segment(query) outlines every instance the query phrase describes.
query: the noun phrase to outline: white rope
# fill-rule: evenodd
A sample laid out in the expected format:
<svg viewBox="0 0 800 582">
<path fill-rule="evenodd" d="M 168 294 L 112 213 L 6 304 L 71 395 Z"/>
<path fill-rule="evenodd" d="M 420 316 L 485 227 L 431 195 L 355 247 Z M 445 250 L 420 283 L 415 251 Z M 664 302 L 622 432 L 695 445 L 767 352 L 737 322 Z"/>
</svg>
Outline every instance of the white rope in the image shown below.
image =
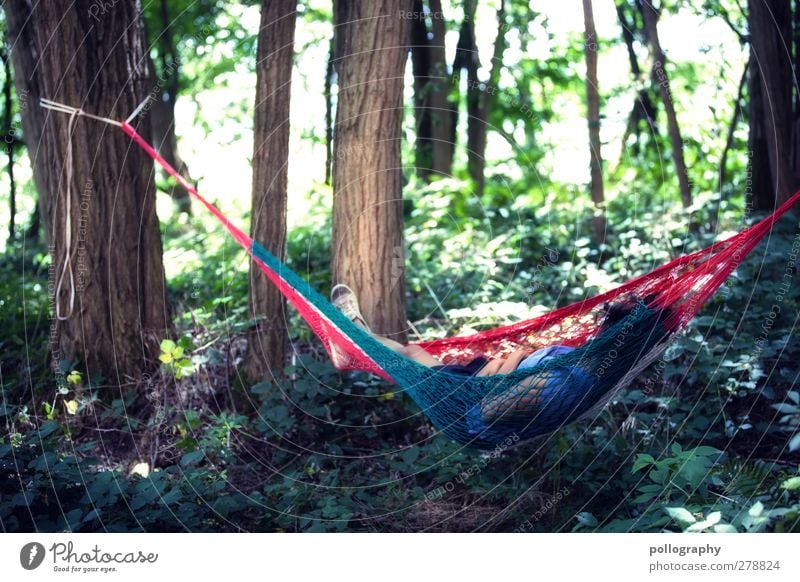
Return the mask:
<svg viewBox="0 0 800 582">
<path fill-rule="evenodd" d="M 143 100 L 137 107 L 128 117 L 126 120 L 126 123 L 130 124 L 135 117 L 139 114 L 152 98 L 153 97 L 149 96 Z"/>
<path fill-rule="evenodd" d="M 63 321 L 69 319 L 74 311 L 75 295 L 75 285 L 72 261 L 72 226 L 71 211 L 73 168 L 73 142 L 72 138 L 75 122 L 81 110 L 73 110 L 70 115 L 68 126 L 68 135 L 66 159 L 66 208 L 65 231 L 65 257 L 61 272 L 54 293 L 57 320 Z M 62 316 L 60 296 L 66 274 L 69 274 L 69 301 L 67 313 Z"/>
<path fill-rule="evenodd" d="M 91 114 L 77 108 L 51 100 L 42 98 L 39 105 L 46 109 L 70 115 L 68 126 L 68 137 L 66 157 L 66 185 L 65 250 L 65 259 L 54 292 L 54 299 L 57 319 L 61 321 L 69 319 L 74 311 L 76 290 L 72 260 L 72 219 L 71 215 L 73 170 L 73 136 L 74 128 L 77 117 L 83 116 L 116 126 L 121 127 L 121 123 L 112 119 Z M 69 288 L 67 313 L 62 314 L 60 297 L 65 278 L 68 277 Z M 136 108 L 127 121 L 131 120 L 140 113 L 149 100 L 147 99 Z M 54 212 L 53 221 L 55 233 L 55 214 Z"/>
</svg>

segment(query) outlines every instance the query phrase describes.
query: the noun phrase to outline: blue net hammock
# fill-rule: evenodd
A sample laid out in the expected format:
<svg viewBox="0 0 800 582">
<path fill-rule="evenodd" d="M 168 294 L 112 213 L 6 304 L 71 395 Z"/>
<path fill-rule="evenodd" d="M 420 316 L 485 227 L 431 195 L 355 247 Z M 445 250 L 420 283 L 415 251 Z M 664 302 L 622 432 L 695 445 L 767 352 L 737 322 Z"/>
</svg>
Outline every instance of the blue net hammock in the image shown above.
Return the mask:
<svg viewBox="0 0 800 582">
<path fill-rule="evenodd" d="M 519 442 L 549 433 L 592 413 L 638 376 L 654 360 L 769 231 L 775 222 L 800 199 L 799 191 L 764 220 L 739 233 L 699 251 L 675 259 L 616 288 L 533 319 L 473 334 L 418 343 L 444 364 L 465 364 L 477 358 L 503 356 L 521 347 L 537 349 L 560 345 L 574 349 L 529 368 L 506 374 L 477 377 L 426 367 L 388 348 L 351 321 L 293 271 L 229 221 L 139 135 L 129 123 L 88 116 L 119 127 L 223 224 L 256 264 L 309 324 L 339 369 L 372 372 L 399 386 L 442 433 L 461 443 L 481 449 L 491 449 L 502 443 Z M 602 325 L 605 306 L 622 302 L 628 305 L 627 315 L 612 325 Z M 79 110 L 44 100 L 43 106 L 73 115 L 88 115 Z"/>
</svg>

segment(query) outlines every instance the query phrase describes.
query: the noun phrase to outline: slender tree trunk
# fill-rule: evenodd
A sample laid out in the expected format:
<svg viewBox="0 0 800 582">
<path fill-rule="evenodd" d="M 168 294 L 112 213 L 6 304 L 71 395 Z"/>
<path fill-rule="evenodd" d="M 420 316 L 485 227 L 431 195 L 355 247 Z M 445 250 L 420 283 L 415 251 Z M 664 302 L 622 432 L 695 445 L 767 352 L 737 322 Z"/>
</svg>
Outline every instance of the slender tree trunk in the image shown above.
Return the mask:
<svg viewBox="0 0 800 582">
<path fill-rule="evenodd" d="M 427 26 L 424 18 L 414 18 L 411 24 L 411 47 L 412 67 L 414 79 L 415 137 L 415 165 L 417 174 L 423 179 L 428 179 L 431 173 L 433 164 L 432 153 L 432 135 L 430 101 L 431 73 L 430 51 Z M 414 6 L 413 11 L 418 14 L 422 14 L 424 9 L 422 0 L 414 0 Z"/>
<path fill-rule="evenodd" d="M 9 226 L 9 242 L 13 242 L 15 236 L 16 200 L 16 183 L 14 173 L 14 152 L 17 139 L 12 130 L 13 117 L 12 104 L 12 78 L 11 65 L 6 43 L 5 42 L 0 50 L 0 61 L 2 61 L 4 72 L 3 98 L 4 102 L 4 110 L 3 131 L 5 138 L 5 145 L 7 157 L 7 169 L 10 184 L 9 199 L 9 211 L 10 215 Z"/>
<path fill-rule="evenodd" d="M 598 242 L 603 242 L 605 238 L 606 223 L 604 209 L 603 161 L 601 150 L 600 129 L 600 103 L 597 72 L 597 55 L 598 47 L 591 0 L 583 0 L 583 5 L 585 32 L 585 54 L 587 70 L 586 83 L 588 122 L 590 153 L 591 198 L 595 206 L 595 212 L 600 213 L 592 216 L 592 223 L 595 237 Z"/>
<path fill-rule="evenodd" d="M 409 20 L 401 15 L 411 10 L 411 0 L 377 0 L 369 2 L 334 1 L 334 12 L 339 89 L 335 131 L 333 226 L 333 272 L 335 281 L 350 285 L 358 294 L 364 316 L 376 332 L 404 341 L 406 335 L 402 179 L 400 154 L 404 71 L 409 41 Z"/>
<path fill-rule="evenodd" d="M 7 0 L 3 5 L 6 18 L 6 32 L 15 74 L 14 80 L 19 108 L 21 113 L 23 134 L 31 162 L 34 168 L 34 180 L 38 196 L 37 201 L 37 212 L 34 217 L 37 223 L 48 223 L 47 205 L 52 195 L 45 177 L 48 170 L 48 161 L 42 150 L 42 133 L 46 115 L 45 110 L 38 106 L 39 100 L 43 96 L 40 75 L 36 74 L 38 61 L 40 57 L 39 49 L 36 43 L 36 29 L 30 25 L 31 11 L 31 2 L 19 0 Z"/>
<path fill-rule="evenodd" d="M 680 132 L 671 92 L 669 78 L 666 71 L 666 56 L 663 51 L 659 40 L 657 26 L 659 15 L 655 8 L 650 0 L 642 0 L 642 7 L 646 29 L 654 56 L 654 69 L 658 78 L 661 98 L 667 115 L 668 129 L 673 152 L 674 163 L 679 185 L 681 198 L 684 208 L 692 205 L 692 196 L 689 179 L 683 152 L 683 142 Z"/>
<path fill-rule="evenodd" d="M 326 148 L 325 181 L 326 184 L 331 184 L 331 176 L 333 160 L 333 108 L 332 89 L 334 74 L 334 41 L 332 37 L 330 43 L 324 88 L 325 104 L 325 140 Z"/>
<path fill-rule="evenodd" d="M 290 125 L 289 121 L 294 40 L 297 4 L 296 0 L 263 0 L 258 45 L 257 77 L 254 136 L 251 236 L 282 261 L 285 257 L 288 171 Z M 286 329 L 286 301 L 274 285 L 268 281 L 261 271 L 251 261 L 250 272 L 249 306 L 251 317 L 258 319 L 255 328 L 251 331 L 245 372 L 252 381 L 261 379 L 272 370 L 283 370 L 288 339 Z"/>
<path fill-rule="evenodd" d="M 33 214 L 27 227 L 24 233 L 24 239 L 30 242 L 38 241 L 41 229 L 40 208 L 38 203 L 34 209 Z"/>
<path fill-rule="evenodd" d="M 763 124 L 773 196 L 768 197 L 755 196 L 756 207 L 765 210 L 788 199 L 800 182 L 797 169 L 793 163 L 794 115 L 792 110 L 793 94 L 793 58 L 787 51 L 787 39 L 791 38 L 791 13 L 789 0 L 750 0 L 748 4 L 751 45 L 754 59 L 751 63 L 751 78 L 760 80 L 762 107 L 751 107 L 751 131 L 758 130 L 752 124 Z M 756 116 L 763 116 L 759 121 Z"/>
<path fill-rule="evenodd" d="M 186 177 L 190 179 L 188 168 L 180 155 L 175 130 L 175 107 L 180 88 L 180 59 L 174 44 L 171 26 L 171 20 L 167 0 L 160 0 L 159 11 L 161 26 L 160 35 L 153 41 L 159 45 L 160 61 L 160 71 L 157 72 L 155 67 L 151 66 L 152 77 L 150 91 L 154 98 L 151 108 L 151 115 L 153 134 L 153 144 L 159 153 L 166 159 L 168 163 Z M 191 213 L 191 195 L 177 183 L 170 188 L 170 195 L 181 212 Z"/>
<path fill-rule="evenodd" d="M 64 359 L 85 360 L 89 379 L 99 372 L 110 382 L 121 383 L 155 364 L 160 339 L 170 326 L 162 261 L 162 246 L 156 213 L 152 161 L 121 132 L 97 121 L 76 117 L 71 136 L 69 115 L 50 113 L 38 141 L 35 131 L 27 132 L 37 183 L 44 184 L 46 223 L 52 258 L 51 279 L 55 312 L 65 319 L 56 320 L 51 342 L 53 365 Z M 41 95 L 106 117 L 125 118 L 145 97 L 147 90 L 145 40 L 138 2 L 131 0 L 117 2 L 111 10 L 102 12 L 97 4 L 88 0 L 50 0 L 33 5 L 26 0 L 7 0 L 5 6 L 10 22 L 17 23 L 12 35 L 18 78 L 31 87 L 28 97 L 37 99 Z M 149 119 L 139 120 L 139 130 L 149 139 Z M 73 144 L 73 162 L 67 166 L 68 140 Z M 38 109 L 38 102 L 31 102 L 29 110 Z"/>
<path fill-rule="evenodd" d="M 468 97 L 467 101 L 469 114 L 468 133 L 468 170 L 475 183 L 477 196 L 482 196 L 485 186 L 485 152 L 487 143 L 488 127 L 488 121 L 492 99 L 497 91 L 497 82 L 502 64 L 502 60 L 505 44 L 504 40 L 505 2 L 501 0 L 497 13 L 498 28 L 494 44 L 489 78 L 485 85 L 479 82 L 477 76 L 477 67 L 467 69 L 470 76 Z M 476 55 L 475 64 L 477 64 L 477 48 L 473 31 L 472 42 Z"/>
<path fill-rule="evenodd" d="M 719 186 L 720 194 L 726 179 L 726 174 L 727 160 L 734 141 L 735 132 L 741 115 L 742 103 L 745 88 L 747 84 L 749 66 L 749 62 L 745 64 L 739 84 L 737 94 L 734 103 L 734 113 L 729 126 L 723 151 L 720 161 L 719 174 Z"/>
<path fill-rule="evenodd" d="M 622 142 L 622 157 L 627 153 L 629 136 L 634 132 L 636 139 L 631 148 L 631 154 L 635 156 L 640 153 L 641 122 L 645 121 L 645 130 L 658 135 L 658 127 L 656 122 L 657 112 L 656 106 L 650 95 L 650 88 L 644 85 L 645 81 L 642 77 L 642 73 L 635 49 L 635 12 L 632 22 L 627 19 L 625 8 L 627 4 L 627 0 L 620 0 L 615 3 L 618 17 L 621 26 L 623 39 L 626 45 L 632 75 L 635 83 L 643 85 L 638 92 L 630 114 Z M 653 82 L 652 86 L 657 86 L 657 82 Z M 651 78 L 655 79 L 655 75 L 651 74 Z"/>
<path fill-rule="evenodd" d="M 432 156 L 432 169 L 433 173 L 444 176 L 451 176 L 454 151 L 453 130 L 453 111 L 455 106 L 450 99 L 451 85 L 447 67 L 445 48 L 446 22 L 442 10 L 441 0 L 429 0 L 429 6 L 432 16 L 431 38 L 428 46 L 430 65 L 430 79 L 428 91 L 431 126 Z"/>
<path fill-rule="evenodd" d="M 452 67 L 452 85 L 459 92 L 464 71 L 467 72 L 466 95 L 468 117 L 470 111 L 475 109 L 474 102 L 470 104 L 470 99 L 474 99 L 473 87 L 477 86 L 477 71 L 480 66 L 478 53 L 475 41 L 474 24 L 477 4 L 477 0 L 464 0 L 463 7 L 464 13 Z M 457 133 L 460 103 L 456 101 L 452 110 L 450 128 L 450 133 L 446 140 L 453 145 L 454 152 L 457 141 Z M 469 127 L 469 118 L 467 124 Z"/>
</svg>

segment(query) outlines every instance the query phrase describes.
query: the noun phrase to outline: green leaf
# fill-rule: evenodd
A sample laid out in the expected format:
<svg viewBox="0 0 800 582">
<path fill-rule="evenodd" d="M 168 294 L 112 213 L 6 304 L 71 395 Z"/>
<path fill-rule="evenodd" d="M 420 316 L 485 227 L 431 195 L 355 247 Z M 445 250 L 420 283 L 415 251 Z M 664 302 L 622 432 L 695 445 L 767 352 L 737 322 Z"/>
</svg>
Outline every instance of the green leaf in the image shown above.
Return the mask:
<svg viewBox="0 0 800 582">
<path fill-rule="evenodd" d="M 632 469 L 632 473 L 635 473 L 643 468 L 656 463 L 656 462 L 653 456 L 649 454 L 638 454 Z"/>
<path fill-rule="evenodd" d="M 664 509 L 670 517 L 677 521 L 681 523 L 691 524 L 696 522 L 696 518 L 687 510 L 683 507 L 665 507 Z"/>
<path fill-rule="evenodd" d="M 799 432 L 789 441 L 788 446 L 790 452 L 793 452 L 800 448 L 800 432 Z"/>
<path fill-rule="evenodd" d="M 757 501 L 748 511 L 748 514 L 752 517 L 757 517 L 761 515 L 764 511 L 764 507 L 761 501 Z"/>
<path fill-rule="evenodd" d="M 800 407 L 786 403 L 780 403 L 774 404 L 771 407 L 778 411 L 787 414 L 793 414 L 800 413 Z"/>
<path fill-rule="evenodd" d="M 693 524 L 688 527 L 685 531 L 690 532 L 699 532 L 709 528 L 715 525 L 720 521 L 721 517 L 721 512 L 717 511 L 711 513 L 702 521 Z"/>
<path fill-rule="evenodd" d="M 736 533 L 739 531 L 735 527 L 729 524 L 718 524 L 713 527 L 713 531 L 716 533 Z"/>
<path fill-rule="evenodd" d="M 800 476 L 795 476 L 797 477 L 792 477 L 788 479 L 781 484 L 781 487 L 788 490 L 795 490 L 800 489 Z"/>
<path fill-rule="evenodd" d="M 197 450 L 183 455 L 181 459 L 180 464 L 185 467 L 190 465 L 198 461 L 204 457 L 204 452 L 201 450 Z"/>
<path fill-rule="evenodd" d="M 174 341 L 167 339 L 163 339 L 160 345 L 161 352 L 170 353 L 175 349 L 176 345 Z"/>
<path fill-rule="evenodd" d="M 272 386 L 271 382 L 267 381 L 263 381 L 256 384 L 251 387 L 251 391 L 253 394 L 260 395 L 268 394 L 272 390 Z"/>
<path fill-rule="evenodd" d="M 42 438 L 46 437 L 60 428 L 60 423 L 53 421 L 45 421 L 40 427 L 38 433 L 38 437 Z"/>
<path fill-rule="evenodd" d="M 598 525 L 598 522 L 594 515 L 589 512 L 580 512 L 576 517 L 579 523 L 585 526 L 590 527 L 594 527 Z"/>
<path fill-rule="evenodd" d="M 420 452 L 419 447 L 413 446 L 406 449 L 401 453 L 401 457 L 404 462 L 409 465 L 414 463 L 418 459 Z"/>
</svg>

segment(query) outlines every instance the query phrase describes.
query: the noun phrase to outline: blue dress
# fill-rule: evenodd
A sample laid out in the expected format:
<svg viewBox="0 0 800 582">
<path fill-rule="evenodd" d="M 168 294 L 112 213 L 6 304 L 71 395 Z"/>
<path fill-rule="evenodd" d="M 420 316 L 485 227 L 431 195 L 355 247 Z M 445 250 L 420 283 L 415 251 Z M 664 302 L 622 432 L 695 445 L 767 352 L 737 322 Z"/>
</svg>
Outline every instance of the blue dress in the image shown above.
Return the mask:
<svg viewBox="0 0 800 582">
<path fill-rule="evenodd" d="M 538 410 L 546 408 L 551 401 L 561 392 L 584 394 L 591 390 L 593 382 L 589 374 L 577 367 L 571 366 L 566 366 L 562 368 L 555 368 L 549 372 L 549 378 L 546 385 L 543 389 L 539 403 L 531 411 L 530 421 L 534 418 Z M 516 428 L 496 420 L 486 423 L 481 412 L 481 402 L 467 410 L 466 417 L 468 433 L 472 435 L 480 435 L 482 439 L 490 439 L 499 440 L 515 432 Z M 517 370 L 534 367 L 550 359 L 572 352 L 576 348 L 560 345 L 553 345 L 538 350 L 529 356 L 518 365 Z"/>
</svg>

